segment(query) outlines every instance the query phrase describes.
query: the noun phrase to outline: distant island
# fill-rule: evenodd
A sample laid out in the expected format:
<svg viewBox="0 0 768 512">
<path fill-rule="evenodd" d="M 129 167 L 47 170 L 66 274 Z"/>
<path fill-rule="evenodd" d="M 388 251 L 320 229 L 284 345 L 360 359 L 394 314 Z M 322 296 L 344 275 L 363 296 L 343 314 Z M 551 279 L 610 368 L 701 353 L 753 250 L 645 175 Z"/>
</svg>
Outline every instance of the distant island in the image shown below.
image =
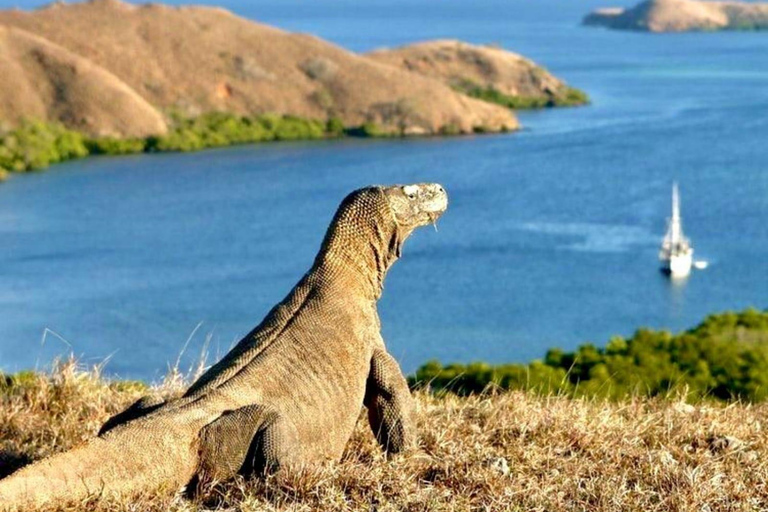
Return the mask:
<svg viewBox="0 0 768 512">
<path fill-rule="evenodd" d="M 117 154 L 160 151 L 184 151 L 258 141 L 336 137 L 346 135 L 381 136 L 433 135 L 512 131 L 520 127 L 511 109 L 581 104 L 589 101 L 584 93 L 571 88 L 533 62 L 498 48 L 471 45 L 455 41 L 427 43 L 360 56 L 314 36 L 287 32 L 211 7 L 174 7 L 157 4 L 135 5 L 115 0 L 94 0 L 71 4 L 58 2 L 34 11 L 0 10 L 0 142 L 0 171 L 23 171 L 90 154 Z"/>
<path fill-rule="evenodd" d="M 752 3 L 731 1 L 725 2 L 713 2 L 693 0 L 647 0 L 632 8 L 609 8 L 599 9 L 586 16 L 583 21 L 583 25 L 603 26 L 613 29 L 658 32 L 709 31 L 728 30 L 757 30 L 768 29 L 768 3 Z"/>
</svg>

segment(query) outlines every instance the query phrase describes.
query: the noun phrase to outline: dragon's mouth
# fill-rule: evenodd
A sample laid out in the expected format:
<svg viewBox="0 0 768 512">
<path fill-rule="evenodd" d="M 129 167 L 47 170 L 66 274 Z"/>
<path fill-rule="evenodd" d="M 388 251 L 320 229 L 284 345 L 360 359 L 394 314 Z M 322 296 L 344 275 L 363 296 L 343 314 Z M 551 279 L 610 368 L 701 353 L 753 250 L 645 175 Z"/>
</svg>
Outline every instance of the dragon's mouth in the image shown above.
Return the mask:
<svg viewBox="0 0 768 512">
<path fill-rule="evenodd" d="M 429 224 L 431 224 L 434 228 L 436 232 L 438 231 L 437 222 L 441 214 L 439 214 L 435 212 L 430 212 L 432 213 L 428 213 L 429 220 Z"/>
<path fill-rule="evenodd" d="M 440 194 L 425 205 L 424 210 L 426 214 L 426 222 L 423 224 L 431 224 L 437 232 L 437 221 L 447 209 L 447 197 L 442 189 L 440 189 Z"/>
<path fill-rule="evenodd" d="M 448 200 L 446 192 L 440 185 L 432 184 L 429 191 L 431 196 L 425 203 L 423 208 L 427 215 L 428 223 L 436 226 L 437 221 L 447 209 L 448 205 Z"/>
</svg>

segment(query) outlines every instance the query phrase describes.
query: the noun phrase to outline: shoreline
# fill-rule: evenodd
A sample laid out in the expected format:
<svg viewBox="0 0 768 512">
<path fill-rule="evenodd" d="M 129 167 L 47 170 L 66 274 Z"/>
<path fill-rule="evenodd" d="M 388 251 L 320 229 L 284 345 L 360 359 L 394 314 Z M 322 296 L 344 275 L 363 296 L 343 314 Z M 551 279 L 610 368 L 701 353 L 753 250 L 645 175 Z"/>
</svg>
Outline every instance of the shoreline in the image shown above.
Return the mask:
<svg viewBox="0 0 768 512">
<path fill-rule="evenodd" d="M 391 131 L 370 122 L 359 126 L 345 127 L 339 118 L 331 118 L 326 121 L 307 119 L 287 115 L 281 116 L 271 115 L 248 117 L 225 113 L 210 113 L 191 119 L 181 121 L 165 135 L 136 138 L 93 137 L 67 128 L 60 124 L 37 121 L 24 121 L 21 126 L 0 137 L 0 183 L 17 174 L 44 170 L 55 164 L 95 156 L 121 156 L 133 154 L 145 154 L 191 152 L 269 142 L 327 140 L 350 138 L 394 138 L 453 137 L 466 135 L 509 133 L 520 128 L 491 130 L 481 126 L 475 127 L 472 133 L 464 133 L 447 126 L 435 134 L 414 134 L 403 131 Z"/>
<path fill-rule="evenodd" d="M 243 116 L 227 112 L 210 112 L 194 118 L 181 118 L 173 116 L 173 127 L 165 134 L 140 138 L 96 137 L 65 127 L 62 123 L 36 120 L 24 120 L 15 128 L 0 135 L 0 184 L 17 174 L 45 170 L 52 165 L 93 156 L 121 156 L 135 154 L 190 152 L 269 142 L 322 140 L 352 138 L 434 138 L 513 133 L 525 129 L 521 125 L 493 129 L 483 126 L 475 126 L 471 132 L 462 131 L 458 126 L 447 124 L 434 133 L 413 132 L 405 128 L 395 130 L 369 122 L 356 126 L 345 126 L 340 118 L 331 117 L 326 120 L 312 119 L 289 115 L 266 114 L 259 116 Z M 534 97 L 506 95 L 492 88 L 478 88 L 472 90 L 456 88 L 457 92 L 484 102 L 505 107 L 514 112 L 522 110 L 529 111 L 582 107 L 591 105 L 591 98 L 580 89 L 568 87 L 567 101 L 546 101 Z"/>
<path fill-rule="evenodd" d="M 411 389 L 468 396 L 485 393 L 489 390 L 524 391 L 546 396 L 555 394 L 569 397 L 618 401 L 631 397 L 673 397 L 691 402 L 710 401 L 721 403 L 745 402 L 756 403 L 768 401 L 768 387 L 763 385 L 762 375 L 768 375 L 768 310 L 749 308 L 742 311 L 711 314 L 696 326 L 675 335 L 667 331 L 639 328 L 633 336 L 627 339 L 615 335 L 601 348 L 586 342 L 571 352 L 556 348 L 548 349 L 544 357 L 524 363 L 494 363 L 479 362 L 442 364 L 435 360 L 426 362 L 407 378 Z M 49 370 L 24 370 L 11 374 L 0 373 L 0 389 L 23 385 L 54 374 L 61 365 L 77 367 L 77 362 L 71 357 L 67 360 L 55 360 Z M 141 379 L 128 379 L 102 374 L 102 365 L 96 365 L 95 374 L 107 385 L 146 391 L 166 384 L 149 383 Z M 195 371 L 181 372 L 176 364 L 162 380 L 189 383 L 195 380 L 206 366 L 205 360 L 194 364 Z M 754 361 L 747 369 L 739 368 L 739 361 Z"/>
</svg>

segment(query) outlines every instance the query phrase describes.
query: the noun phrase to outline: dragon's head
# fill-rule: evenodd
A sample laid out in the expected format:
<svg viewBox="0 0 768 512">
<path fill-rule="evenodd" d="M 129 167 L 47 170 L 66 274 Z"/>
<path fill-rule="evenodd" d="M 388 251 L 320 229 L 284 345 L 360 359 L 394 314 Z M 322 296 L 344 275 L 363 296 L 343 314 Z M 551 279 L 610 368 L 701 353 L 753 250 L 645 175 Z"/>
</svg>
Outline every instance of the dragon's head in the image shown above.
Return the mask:
<svg viewBox="0 0 768 512">
<path fill-rule="evenodd" d="M 420 183 L 422 184 L 400 185 L 382 187 L 398 228 L 406 238 L 415 228 L 429 224 L 435 224 L 438 218 L 446 211 L 448 204 L 447 193 L 441 185 L 434 183 Z"/>
<path fill-rule="evenodd" d="M 446 211 L 448 204 L 447 193 L 441 185 L 434 183 L 422 183 L 417 184 L 380 187 L 394 219 L 394 224 L 389 243 L 389 259 L 387 267 L 400 257 L 403 243 L 416 228 L 430 224 L 436 225 L 437 219 Z"/>
<path fill-rule="evenodd" d="M 328 231 L 314 267 L 354 269 L 354 275 L 363 276 L 365 281 L 371 284 L 376 297 L 380 294 L 386 272 L 400 256 L 403 243 L 417 227 L 435 223 L 448 207 L 447 194 L 441 185 L 430 183 L 408 185 L 374 186 L 357 190 L 348 195 L 339 207 Z"/>
</svg>

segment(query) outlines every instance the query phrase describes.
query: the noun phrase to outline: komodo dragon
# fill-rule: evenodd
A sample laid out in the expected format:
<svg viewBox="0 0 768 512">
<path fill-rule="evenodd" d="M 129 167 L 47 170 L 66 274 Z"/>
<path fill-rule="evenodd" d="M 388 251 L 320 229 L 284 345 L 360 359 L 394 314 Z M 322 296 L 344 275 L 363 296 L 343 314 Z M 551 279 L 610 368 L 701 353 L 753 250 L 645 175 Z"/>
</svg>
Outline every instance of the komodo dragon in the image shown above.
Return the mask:
<svg viewBox="0 0 768 512">
<path fill-rule="evenodd" d="M 447 209 L 447 193 L 437 184 L 361 188 L 347 196 L 338 209 L 311 268 L 282 302 L 223 358 L 200 377 L 180 398 L 158 403 L 145 397 L 105 423 L 98 436 L 81 446 L 30 465 L 0 481 L 0 508 L 11 510 L 92 495 L 125 495 L 162 489 L 181 489 L 203 479 L 223 480 L 241 473 L 261 472 L 339 459 L 352 433 L 363 404 L 367 407 L 370 424 L 381 446 L 389 453 L 404 451 L 415 444 L 416 434 L 412 416 L 412 398 L 397 362 L 385 351 L 376 306 L 388 268 L 400 257 L 402 244 L 415 228 L 434 222 Z"/>
</svg>

